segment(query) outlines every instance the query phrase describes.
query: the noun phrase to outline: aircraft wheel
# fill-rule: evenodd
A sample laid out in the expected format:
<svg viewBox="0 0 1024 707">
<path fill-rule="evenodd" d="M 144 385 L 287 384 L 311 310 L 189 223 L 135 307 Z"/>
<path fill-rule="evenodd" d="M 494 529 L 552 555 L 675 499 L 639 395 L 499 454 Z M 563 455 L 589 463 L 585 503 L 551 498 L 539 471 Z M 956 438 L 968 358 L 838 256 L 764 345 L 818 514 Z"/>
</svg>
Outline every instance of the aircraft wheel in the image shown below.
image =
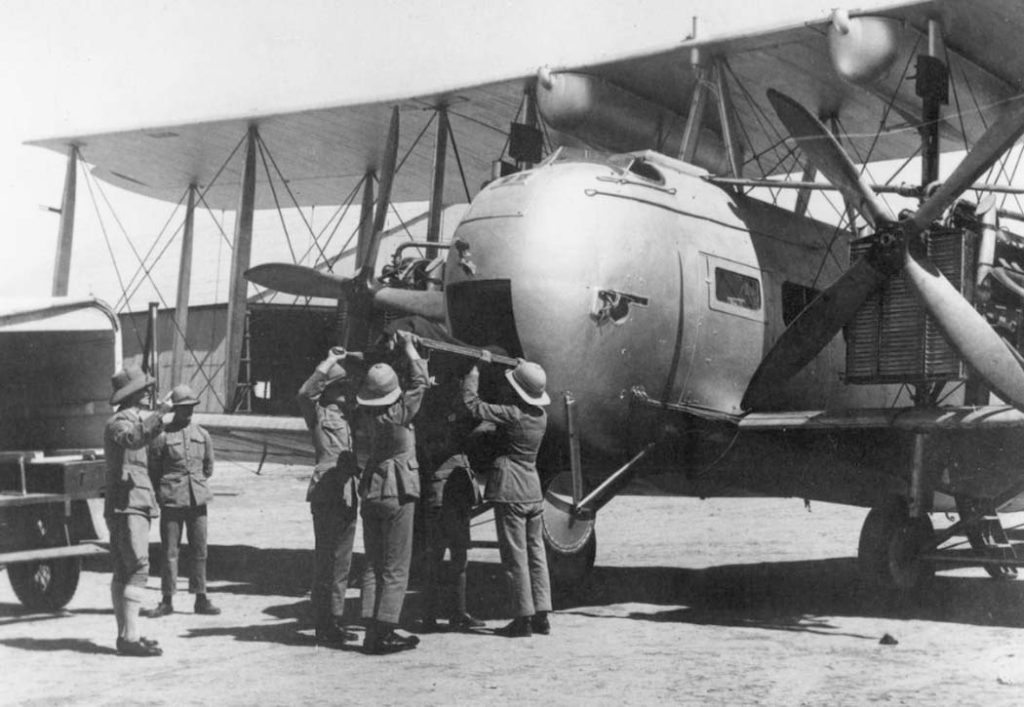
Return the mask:
<svg viewBox="0 0 1024 707">
<path fill-rule="evenodd" d="M 549 541 L 548 536 L 545 532 L 545 545 L 549 574 L 553 591 L 562 595 L 579 593 L 593 569 L 596 558 L 596 532 L 591 532 L 584 546 L 578 552 L 571 554 L 559 552 Z"/>
<path fill-rule="evenodd" d="M 571 478 L 568 473 L 561 473 L 553 479 L 545 492 L 543 522 L 543 534 L 547 556 L 549 573 L 554 590 L 561 593 L 577 591 L 593 568 L 596 557 L 596 541 L 595 520 L 577 518 L 572 513 Z"/>
<path fill-rule="evenodd" d="M 861 533 L 858 551 L 858 559 L 862 577 L 871 586 L 883 589 L 893 589 L 906 593 L 913 592 L 925 584 L 935 572 L 932 563 L 920 559 L 920 550 L 935 534 L 929 517 L 911 518 L 907 515 L 906 504 L 901 498 L 890 502 L 872 509 L 865 520 Z"/>
<path fill-rule="evenodd" d="M 73 598 L 78 585 L 81 567 L 81 558 L 73 557 L 15 563 L 7 567 L 10 582 L 14 592 L 23 605 L 30 609 L 38 611 L 55 611 L 64 607 Z"/>
</svg>

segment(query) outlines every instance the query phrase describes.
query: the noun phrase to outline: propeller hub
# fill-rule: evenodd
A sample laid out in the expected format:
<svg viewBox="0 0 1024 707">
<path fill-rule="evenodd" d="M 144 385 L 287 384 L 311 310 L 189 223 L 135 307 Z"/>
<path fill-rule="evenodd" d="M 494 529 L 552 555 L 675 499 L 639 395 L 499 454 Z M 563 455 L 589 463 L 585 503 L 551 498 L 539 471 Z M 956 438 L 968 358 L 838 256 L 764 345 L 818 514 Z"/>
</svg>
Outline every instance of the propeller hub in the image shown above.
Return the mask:
<svg viewBox="0 0 1024 707">
<path fill-rule="evenodd" d="M 899 224 L 888 222 L 880 225 L 874 236 L 874 242 L 867 255 L 870 264 L 881 273 L 888 277 L 897 274 L 903 267 L 903 249 L 905 234 Z"/>
</svg>

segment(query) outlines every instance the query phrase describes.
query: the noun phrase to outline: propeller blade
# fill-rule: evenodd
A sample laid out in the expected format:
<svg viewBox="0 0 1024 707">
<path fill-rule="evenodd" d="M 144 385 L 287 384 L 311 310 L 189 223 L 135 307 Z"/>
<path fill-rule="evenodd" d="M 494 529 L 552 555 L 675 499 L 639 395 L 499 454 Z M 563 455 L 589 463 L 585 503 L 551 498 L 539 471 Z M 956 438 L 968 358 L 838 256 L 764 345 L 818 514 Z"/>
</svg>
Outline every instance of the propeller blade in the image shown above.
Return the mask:
<svg viewBox="0 0 1024 707">
<path fill-rule="evenodd" d="M 262 287 L 293 295 L 339 299 L 347 295 L 352 280 L 310 267 L 284 263 L 266 263 L 251 268 L 243 274 L 246 279 Z"/>
<path fill-rule="evenodd" d="M 773 390 L 797 373 L 820 353 L 843 327 L 847 324 L 870 295 L 885 282 L 888 277 L 873 266 L 867 257 L 862 257 L 835 282 L 806 307 L 787 328 L 764 357 L 749 384 L 741 405 L 745 409 L 761 407 Z"/>
<path fill-rule="evenodd" d="M 904 258 L 904 272 L 926 310 L 961 357 L 1003 400 L 1024 411 L 1024 365 L 1006 343 L 985 319 L 929 261 L 919 262 L 907 251 Z"/>
<path fill-rule="evenodd" d="M 828 129 L 811 113 L 793 99 L 773 89 L 769 89 L 767 95 L 781 121 L 808 158 L 812 166 L 824 175 L 843 195 L 850 204 L 874 227 L 885 222 L 894 222 L 895 218 L 888 206 L 876 195 L 842 147 Z"/>
<path fill-rule="evenodd" d="M 956 199 L 964 191 L 973 185 L 975 181 L 995 163 L 1000 157 L 1024 132 L 1024 95 L 1013 98 L 1007 102 L 1003 115 L 990 126 L 952 173 L 921 206 L 913 217 L 913 222 L 919 230 L 923 230 L 940 216 Z"/>
<path fill-rule="evenodd" d="M 426 290 L 412 290 L 389 287 L 385 287 L 374 292 L 373 303 L 376 308 L 396 311 L 411 315 L 417 315 L 434 322 L 444 322 L 446 313 L 444 293 L 440 291 Z"/>
</svg>

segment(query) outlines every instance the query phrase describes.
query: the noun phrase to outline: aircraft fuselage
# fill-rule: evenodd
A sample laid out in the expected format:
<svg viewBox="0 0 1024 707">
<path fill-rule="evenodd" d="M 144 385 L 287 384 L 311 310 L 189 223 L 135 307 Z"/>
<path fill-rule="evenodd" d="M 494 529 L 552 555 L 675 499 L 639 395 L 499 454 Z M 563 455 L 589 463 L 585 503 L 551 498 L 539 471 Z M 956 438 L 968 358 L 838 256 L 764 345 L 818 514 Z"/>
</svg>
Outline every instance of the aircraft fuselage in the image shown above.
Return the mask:
<svg viewBox="0 0 1024 707">
<path fill-rule="evenodd" d="M 835 229 L 756 200 L 732 195 L 701 179 L 698 169 L 649 153 L 637 172 L 626 169 L 628 162 L 558 162 L 491 182 L 476 198 L 453 237 L 465 243 L 474 271 L 460 265 L 461 252 L 454 249 L 446 271 L 449 319 L 453 335 L 474 344 L 500 343 L 513 353 L 538 361 L 546 368 L 555 396 L 569 389 L 581 403 L 582 428 L 588 444 L 611 452 L 621 434 L 632 389 L 641 388 L 650 398 L 737 415 L 748 382 L 768 346 L 784 328 L 782 285 L 807 293 L 830 282 L 845 265 L 845 254 L 825 257 Z M 776 404 L 781 408 L 812 409 L 842 402 L 867 404 L 865 391 L 844 386 L 840 379 L 843 350 L 838 341 L 787 388 Z M 499 290 L 507 297 L 506 321 L 481 312 L 494 312 Z M 560 424 L 560 404 L 552 407 L 554 424 Z"/>
<path fill-rule="evenodd" d="M 454 337 L 478 346 L 495 344 L 546 367 L 551 395 L 549 438 L 566 439 L 565 392 L 573 395 L 587 472 L 598 477 L 616 468 L 649 441 L 664 437 L 665 425 L 677 425 L 664 465 L 690 473 L 715 466 L 716 485 L 736 489 L 872 505 L 880 494 L 900 493 L 911 462 L 912 437 L 889 430 L 849 431 L 839 435 L 771 432 L 735 434 L 735 428 L 706 422 L 707 418 L 739 416 L 745 389 L 766 351 L 814 294 L 833 282 L 848 264 L 846 246 L 833 227 L 705 182 L 699 169 L 654 153 L 585 160 L 558 160 L 490 183 L 475 199 L 455 233 L 446 270 L 447 321 Z M 820 355 L 784 386 L 770 402 L 773 410 L 814 410 L 890 406 L 895 386 L 845 384 L 845 343 L 838 335 Z M 930 455 L 940 475 L 944 458 L 975 458 L 967 435 L 960 442 L 932 445 Z M 703 412 L 695 416 L 658 412 L 637 403 L 636 390 L 648 400 Z M 718 491 L 699 482 L 680 491 L 704 494 Z"/>
</svg>

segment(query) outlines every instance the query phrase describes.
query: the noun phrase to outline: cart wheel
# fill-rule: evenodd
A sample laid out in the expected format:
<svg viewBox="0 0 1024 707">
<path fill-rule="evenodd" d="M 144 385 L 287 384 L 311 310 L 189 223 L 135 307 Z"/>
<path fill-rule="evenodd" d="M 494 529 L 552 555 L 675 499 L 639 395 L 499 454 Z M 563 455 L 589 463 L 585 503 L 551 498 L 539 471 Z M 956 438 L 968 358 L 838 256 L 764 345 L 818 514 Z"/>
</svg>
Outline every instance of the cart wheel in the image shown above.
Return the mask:
<svg viewBox="0 0 1024 707">
<path fill-rule="evenodd" d="M 81 558 L 73 557 L 34 561 L 12 564 L 7 567 L 10 583 L 17 597 L 27 608 L 38 611 L 55 611 L 64 607 L 73 597 L 78 585 L 81 567 Z"/>
</svg>

